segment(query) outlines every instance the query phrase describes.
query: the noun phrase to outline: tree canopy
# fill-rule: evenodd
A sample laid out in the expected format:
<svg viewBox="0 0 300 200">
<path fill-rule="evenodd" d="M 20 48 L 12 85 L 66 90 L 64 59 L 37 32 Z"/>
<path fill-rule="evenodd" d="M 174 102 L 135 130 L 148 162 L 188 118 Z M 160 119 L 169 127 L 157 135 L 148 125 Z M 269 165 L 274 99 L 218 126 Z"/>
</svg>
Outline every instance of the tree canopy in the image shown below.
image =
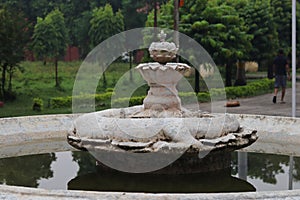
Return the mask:
<svg viewBox="0 0 300 200">
<path fill-rule="evenodd" d="M 121 11 L 114 13 L 111 6 L 112 5 L 106 4 L 106 6 L 104 7 L 95 8 L 93 11 L 91 20 L 90 21 L 91 26 L 89 32 L 89 36 L 91 39 L 91 46 L 94 47 L 106 39 L 115 34 L 122 32 L 124 29 L 124 25 L 123 16 L 121 12 Z"/>
<path fill-rule="evenodd" d="M 11 10 L 6 9 L 8 8 L 0 9 L 0 68 L 2 72 L 1 81 L 0 99 L 13 99 L 14 97 L 12 90 L 12 77 L 13 73 L 18 66 L 20 62 L 24 59 L 24 51 L 27 44 L 29 40 L 28 27 L 28 21 L 24 17 L 22 13 Z M 8 85 L 7 83 L 7 79 L 8 77 Z"/>
<path fill-rule="evenodd" d="M 47 15 L 44 19 L 39 17 L 38 16 L 37 23 L 34 28 L 33 43 L 33 49 L 36 55 L 44 59 L 49 58 L 54 59 L 55 65 L 55 80 L 57 88 L 59 85 L 57 70 L 57 63 L 59 55 L 64 55 L 68 42 L 68 34 L 64 20 L 63 14 L 57 9 L 55 9 Z"/>
</svg>

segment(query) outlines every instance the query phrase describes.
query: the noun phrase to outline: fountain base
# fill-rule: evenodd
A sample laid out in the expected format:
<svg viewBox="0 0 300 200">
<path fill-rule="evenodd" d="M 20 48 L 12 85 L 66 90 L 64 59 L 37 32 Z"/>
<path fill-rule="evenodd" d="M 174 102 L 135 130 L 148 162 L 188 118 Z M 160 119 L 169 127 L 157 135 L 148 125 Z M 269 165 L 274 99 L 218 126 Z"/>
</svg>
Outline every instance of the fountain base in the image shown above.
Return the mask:
<svg viewBox="0 0 300 200">
<path fill-rule="evenodd" d="M 214 151 L 202 158 L 199 158 L 199 152 L 186 152 L 178 159 L 176 161 L 165 167 L 156 171 L 148 172 L 148 174 L 196 174 L 203 173 L 220 171 L 225 169 L 229 169 L 231 164 L 231 151 L 224 152 L 226 151 Z M 100 161 L 97 160 L 96 164 L 98 168 L 102 171 L 110 172 L 114 172 L 119 171 L 114 169 L 107 166 Z M 169 155 L 161 155 L 160 157 L 162 158 Z M 136 163 L 139 164 L 141 163 Z"/>
</svg>

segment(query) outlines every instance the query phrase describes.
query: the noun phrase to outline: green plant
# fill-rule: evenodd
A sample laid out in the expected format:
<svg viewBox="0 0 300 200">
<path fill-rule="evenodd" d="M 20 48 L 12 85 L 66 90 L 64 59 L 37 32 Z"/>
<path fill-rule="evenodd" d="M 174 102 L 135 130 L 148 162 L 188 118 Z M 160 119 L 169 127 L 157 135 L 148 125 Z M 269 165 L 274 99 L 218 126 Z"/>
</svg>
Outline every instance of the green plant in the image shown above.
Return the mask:
<svg viewBox="0 0 300 200">
<path fill-rule="evenodd" d="M 114 92 L 107 92 L 102 94 L 98 94 L 92 95 L 94 94 L 88 95 L 73 96 L 59 97 L 50 98 L 50 107 L 53 108 L 70 108 L 72 105 L 72 100 L 75 99 L 76 101 L 85 102 L 90 102 L 90 100 L 94 99 L 96 104 L 98 105 L 107 103 L 110 100 L 113 93 Z"/>
<path fill-rule="evenodd" d="M 134 96 L 136 97 L 126 98 L 121 98 L 113 100 L 112 105 L 117 108 L 124 107 L 132 106 L 137 105 L 142 105 L 143 103 L 143 99 L 144 101 L 145 96 Z"/>
<path fill-rule="evenodd" d="M 33 101 L 33 105 L 32 109 L 35 111 L 39 111 L 39 112 L 43 110 L 43 100 L 40 98 L 34 98 Z"/>
</svg>

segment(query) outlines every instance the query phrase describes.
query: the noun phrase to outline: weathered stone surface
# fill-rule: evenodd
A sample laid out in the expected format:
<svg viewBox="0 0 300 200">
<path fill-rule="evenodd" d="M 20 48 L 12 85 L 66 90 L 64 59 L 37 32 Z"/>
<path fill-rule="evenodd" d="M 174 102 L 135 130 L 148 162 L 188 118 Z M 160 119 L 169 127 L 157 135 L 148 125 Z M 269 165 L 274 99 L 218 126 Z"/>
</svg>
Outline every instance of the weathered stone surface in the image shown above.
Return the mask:
<svg viewBox="0 0 300 200">
<path fill-rule="evenodd" d="M 256 131 L 243 131 L 240 127 L 238 121 L 233 117 L 229 115 L 212 115 L 203 117 L 202 113 L 196 112 L 184 112 L 190 117 L 177 118 L 172 115 L 166 118 L 131 118 L 132 114 L 141 112 L 145 108 L 142 106 L 137 106 L 133 107 L 108 110 L 86 114 L 81 116 L 74 121 L 73 131 L 69 133 L 68 141 L 73 146 L 79 149 L 86 149 L 90 151 L 102 150 L 105 148 L 111 149 L 110 145 L 101 141 L 104 140 L 110 140 L 110 144 L 115 147 L 120 147 L 123 151 L 142 152 L 159 152 L 166 153 L 169 151 L 186 150 L 193 146 L 194 151 L 199 152 L 203 151 L 206 152 L 219 149 L 223 150 L 227 148 L 233 150 L 241 148 L 251 144 L 257 139 L 256 135 Z M 99 144 L 95 141 L 100 139 Z"/>
<path fill-rule="evenodd" d="M 109 200 L 146 200 L 150 199 L 157 200 L 213 200 L 217 199 L 228 200 L 237 199 L 235 200 L 248 199 L 271 200 L 295 200 L 300 198 L 300 191 L 298 190 L 263 192 L 230 193 L 221 193 L 213 194 L 215 193 L 207 194 L 209 193 L 195 194 L 154 194 L 136 193 L 114 192 L 100 192 L 78 191 L 71 191 L 49 190 L 28 188 L 20 187 L 4 186 L 0 186 L 0 199 L 11 200 L 25 200 L 29 199 L 34 200 L 58 200 L 56 199 L 65 200 L 73 200 L 77 199 L 84 200 L 94 200 L 98 199 Z"/>
<path fill-rule="evenodd" d="M 52 200 L 60 199 L 64 200 L 79 199 L 139 199 L 168 199 L 172 200 L 181 199 L 222 199 L 226 200 L 239 199 L 264 199 L 287 200 L 300 199 L 300 190 L 275 191 L 269 192 L 232 193 L 204 194 L 147 194 L 121 193 L 77 191 L 65 191 L 37 189 L 0 185 L 0 199 L 6 199 L 10 200 L 15 199 L 25 200 L 30 199 L 41 199 Z M 239 121 L 241 126 L 250 127 L 258 130 L 257 134 L 259 138 L 255 143 L 246 149 L 255 152 L 262 152 L 282 154 L 288 154 L 300 156 L 300 134 L 299 129 L 300 119 L 297 118 L 250 115 L 234 115 Z M 41 135 L 44 131 L 43 124 L 49 120 L 48 129 L 52 131 L 47 134 L 48 139 L 59 138 L 64 141 L 68 130 L 74 116 L 72 115 L 53 115 L 51 116 L 46 116 L 47 120 L 43 116 L 39 116 L 19 118 L 4 118 L 0 119 L 0 138 L 6 138 L 9 143 L 12 150 L 20 144 L 27 135 L 31 138 L 32 144 L 41 140 Z M 0 144 L 1 150 L 7 149 L 6 155 L 11 156 L 17 156 L 17 153 L 10 154 L 7 145 L 3 142 Z M 48 152 L 63 151 L 65 147 L 58 145 L 58 148 L 48 149 Z M 32 154 L 41 152 L 38 146 L 32 146 L 31 151 Z M 34 120 L 34 126 L 22 132 L 20 127 L 31 126 Z M 57 120 L 62 123 L 50 123 Z M 21 148 L 19 154 L 24 155 Z M 41 118 L 41 124 L 38 123 Z M 71 147 L 65 143 L 68 148 Z M 49 144 L 53 143 L 48 141 Z"/>
</svg>

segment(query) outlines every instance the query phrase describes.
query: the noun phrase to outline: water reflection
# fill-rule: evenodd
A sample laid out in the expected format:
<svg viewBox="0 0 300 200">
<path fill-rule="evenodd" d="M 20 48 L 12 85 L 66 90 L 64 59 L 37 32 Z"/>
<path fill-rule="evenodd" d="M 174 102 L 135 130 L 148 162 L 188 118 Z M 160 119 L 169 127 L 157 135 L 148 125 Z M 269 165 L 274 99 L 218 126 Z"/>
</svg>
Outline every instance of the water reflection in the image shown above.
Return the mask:
<svg viewBox="0 0 300 200">
<path fill-rule="evenodd" d="M 300 181 L 300 157 L 293 157 L 294 165 L 293 176 L 294 180 L 299 181 Z"/>
<path fill-rule="evenodd" d="M 0 184 L 14 185 L 19 186 L 34 187 L 38 187 L 38 180 L 42 178 L 47 179 L 53 177 L 53 172 L 50 167 L 52 162 L 56 160 L 56 157 L 54 153 L 45 154 L 35 155 L 16 157 L 10 158 L 0 159 Z"/>
<path fill-rule="evenodd" d="M 99 171 L 79 176 L 71 180 L 68 184 L 68 189 L 77 190 L 107 191 L 139 192 L 162 193 L 188 193 L 211 192 L 238 192 L 255 191 L 255 188 L 250 183 L 230 175 L 230 169 L 213 173 L 197 174 L 173 175 L 151 174 L 135 174 L 131 173 Z"/>
<path fill-rule="evenodd" d="M 286 172 L 284 170 L 284 166 L 288 166 L 289 162 L 289 158 L 288 156 L 280 155 L 266 154 L 256 153 L 246 153 L 247 155 L 247 177 L 249 178 L 262 180 L 265 183 L 276 184 L 277 182 L 276 175 Z M 232 174 L 235 175 L 238 173 L 238 166 L 239 168 L 238 161 L 238 154 L 237 152 L 233 154 L 232 165 Z"/>
<path fill-rule="evenodd" d="M 96 170 L 96 161 L 94 157 L 90 154 L 87 152 L 83 152 L 75 151 L 77 152 L 72 152 L 73 160 L 73 161 L 77 162 L 79 166 L 79 171 L 78 169 L 77 176 L 78 176 L 89 173 L 97 171 Z"/>
<path fill-rule="evenodd" d="M 255 191 L 255 188 L 247 182 L 238 178 L 231 176 L 230 169 L 213 173 L 197 174 L 173 175 L 151 174 L 147 173 L 141 174 L 127 173 L 116 171 L 108 171 L 95 165 L 96 161 L 90 154 L 81 152 L 72 152 L 73 160 L 77 161 L 80 168 L 75 178 L 69 181 L 68 185 L 68 189 L 75 190 L 109 191 L 140 192 L 146 192 L 159 193 L 163 192 L 174 193 L 183 193 L 206 192 L 236 192 Z"/>
<path fill-rule="evenodd" d="M 137 191 L 160 192 L 164 189 L 164 192 L 194 192 L 200 192 L 205 190 L 207 192 L 228 191 L 230 187 L 232 191 L 242 191 L 246 188 L 240 188 L 239 184 L 245 184 L 247 191 L 253 191 L 255 187 L 258 191 L 296 189 L 300 189 L 300 157 L 293 157 L 292 163 L 289 156 L 254 153 L 232 153 L 231 170 L 216 174 L 210 175 L 206 174 L 180 175 L 173 176 L 163 175 L 157 175 L 151 176 L 148 174 L 140 176 L 126 174 L 118 172 L 114 173 L 105 173 L 95 166 L 96 160 L 87 152 L 63 152 L 61 153 L 35 155 L 0 159 L 0 184 L 34 187 L 38 187 L 51 189 L 48 185 L 56 185 L 55 189 L 82 189 L 108 191 Z M 61 174 L 69 174 L 67 177 Z M 289 167 L 291 162 L 293 167 Z M 127 190 L 124 186 L 128 186 Z"/>
</svg>

